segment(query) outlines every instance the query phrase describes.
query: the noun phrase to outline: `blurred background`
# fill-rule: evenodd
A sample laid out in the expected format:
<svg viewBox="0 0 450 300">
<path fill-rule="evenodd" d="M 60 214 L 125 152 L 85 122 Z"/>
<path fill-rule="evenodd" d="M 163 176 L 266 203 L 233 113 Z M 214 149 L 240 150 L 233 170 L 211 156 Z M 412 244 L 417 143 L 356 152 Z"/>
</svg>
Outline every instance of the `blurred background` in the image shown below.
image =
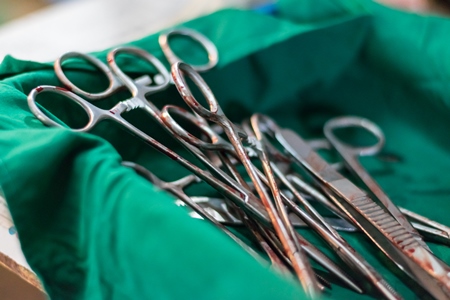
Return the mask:
<svg viewBox="0 0 450 300">
<path fill-rule="evenodd" d="M 141 38 L 151 33 L 184 21 L 227 7 L 235 7 L 246 8 L 257 7 L 275 1 L 271 0 L 174 0 L 160 1 L 136 0 L 0 0 L 0 62 L 8 54 L 20 59 L 40 61 L 52 61 L 63 53 L 70 51 L 90 52 L 107 48 Z M 0 299 L 44 299 L 42 291 L 21 278 L 2 265 L 0 260 Z M 427 13 L 445 15 L 450 13 L 450 0 L 376 0 L 387 5 L 419 13 Z M 0 235 L 0 259 L 2 254 L 6 255 L 21 265 L 26 265 L 17 239 L 11 231 L 10 234 Z M 10 298 L 4 295 L 10 292 Z"/>
<path fill-rule="evenodd" d="M 260 6 L 276 0 L 173 0 L 167 1 L 125 0 L 0 0 L 0 62 L 7 53 L 19 59 L 42 61 L 52 61 L 62 53 L 69 51 L 76 51 L 87 52 L 99 50 L 140 38 L 156 31 L 225 7 L 241 7 L 246 8 Z M 445 14 L 449 12 L 450 0 L 377 0 L 382 3 L 403 9 L 424 13 Z"/>
<path fill-rule="evenodd" d="M 77 0 L 0 0 L 0 24 L 7 22 L 48 6 L 63 2 L 77 2 Z M 415 11 L 427 10 L 446 9 L 445 2 L 450 2 L 446 0 L 380 0 L 378 1 L 386 4 Z M 243 0 L 241 1 L 235 1 L 236 5 L 240 3 L 245 5 L 248 2 L 256 2 L 254 1 Z M 258 1 L 261 3 L 264 1 Z"/>
<path fill-rule="evenodd" d="M 0 61 L 6 54 L 10 54 L 17 58 L 29 60 L 44 61 L 54 60 L 62 53 L 70 51 L 90 52 L 110 47 L 143 37 L 151 33 L 187 20 L 227 7 L 251 7 L 268 1 L 264 0 L 181 0 L 159 1 L 135 0 L 52 0 L 0 0 L 1 23 L 0 30 Z"/>
<path fill-rule="evenodd" d="M 44 0 L 2 0 L 0 3 L 0 24 L 22 16 L 42 8 L 52 3 L 52 1 Z"/>
</svg>

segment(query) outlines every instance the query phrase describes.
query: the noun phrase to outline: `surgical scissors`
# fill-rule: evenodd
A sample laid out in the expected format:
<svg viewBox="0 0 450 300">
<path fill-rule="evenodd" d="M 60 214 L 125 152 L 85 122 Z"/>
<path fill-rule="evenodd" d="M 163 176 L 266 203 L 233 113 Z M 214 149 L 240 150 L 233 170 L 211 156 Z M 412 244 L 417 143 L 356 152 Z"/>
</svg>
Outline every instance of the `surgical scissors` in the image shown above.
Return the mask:
<svg viewBox="0 0 450 300">
<path fill-rule="evenodd" d="M 418 231 L 428 241 L 450 245 L 450 228 L 442 224 L 410 211 L 402 207 L 397 206 L 401 213 L 411 219 L 410 223 L 414 229 Z M 349 218 L 321 193 L 315 188 L 301 179 L 295 174 L 288 174 L 287 178 L 306 193 L 312 196 L 313 199 L 318 201 L 334 213 L 346 220 Z M 331 143 L 326 138 L 314 140 L 311 144 L 310 140 L 308 142 L 313 149 L 328 149 L 332 147 Z M 380 145 L 384 143 L 384 137 L 380 128 L 377 132 L 378 145 L 374 146 L 373 151 L 369 154 L 376 155 L 381 149 Z M 341 162 L 337 162 L 332 165 L 338 171 L 344 168 L 350 168 L 350 166 Z M 369 130 L 360 124 L 369 124 L 367 119 L 365 123 L 360 123 L 357 121 L 358 117 L 351 116 L 355 121 L 352 126 L 359 127 Z M 352 147 L 350 144 L 346 144 L 345 148 Z M 371 125 L 374 127 L 377 125 L 373 124 Z M 364 153 L 367 155 L 370 153 Z M 367 173 L 365 176 L 369 176 Z M 419 223 L 413 221 L 415 221 L 421 222 Z"/>
<path fill-rule="evenodd" d="M 421 292 L 425 291 L 437 299 L 450 299 L 450 268 L 444 263 L 420 245 L 414 237 L 389 214 L 386 210 L 371 199 L 368 195 L 339 173 L 315 152 L 304 140 L 291 130 L 278 128 L 274 121 L 266 116 L 265 123 L 265 131 L 278 141 L 298 164 L 305 169 L 322 189 L 349 217 L 375 244 L 389 258 L 407 275 L 422 288 Z"/>
</svg>

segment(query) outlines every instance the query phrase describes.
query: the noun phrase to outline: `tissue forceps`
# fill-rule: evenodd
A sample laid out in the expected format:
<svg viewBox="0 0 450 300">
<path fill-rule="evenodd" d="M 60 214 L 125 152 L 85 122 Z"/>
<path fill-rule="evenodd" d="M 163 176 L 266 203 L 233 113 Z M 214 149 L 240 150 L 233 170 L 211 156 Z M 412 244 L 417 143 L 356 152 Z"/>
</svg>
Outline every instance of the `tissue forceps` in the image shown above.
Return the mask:
<svg viewBox="0 0 450 300">
<path fill-rule="evenodd" d="M 293 131 L 277 127 L 274 121 L 266 116 L 265 123 L 267 132 L 278 141 L 298 164 L 308 171 L 311 176 L 330 197 L 349 217 L 375 244 L 389 258 L 407 275 L 413 280 L 428 293 L 438 299 L 450 299 L 450 268 L 420 245 L 412 235 L 402 226 L 384 209 L 375 202 L 364 192 L 335 170 L 324 160 L 300 137 Z"/>
<path fill-rule="evenodd" d="M 91 55 L 77 52 L 69 52 L 64 54 L 55 61 L 54 65 L 54 69 L 57 76 L 67 89 L 92 101 L 102 99 L 112 95 L 119 89 L 124 86 L 123 77 L 117 74 L 117 70 L 120 70 L 115 62 L 115 59 L 108 55 L 108 59 L 109 67 L 97 58 Z M 109 85 L 105 90 L 97 93 L 90 93 L 80 88 L 76 85 L 65 75 L 62 64 L 70 58 L 78 58 L 83 59 L 95 66 L 108 78 Z M 177 29 L 172 29 L 162 32 L 159 37 L 159 44 L 166 58 L 170 65 L 182 60 L 173 52 L 169 44 L 169 36 L 181 35 L 189 38 L 199 43 L 202 48 L 206 51 L 208 58 L 207 64 L 192 66 L 196 71 L 203 72 L 211 69 L 218 63 L 218 51 L 214 44 L 204 35 L 194 30 L 186 28 L 181 28 Z M 155 76 L 155 82 L 161 87 L 155 91 L 166 89 L 168 83 L 172 83 L 171 78 L 166 75 L 168 72 L 161 73 L 161 68 L 157 67 L 157 71 L 159 71 L 158 77 Z M 151 84 L 152 80 L 147 76 L 143 76 L 134 81 L 138 84 L 147 85 Z M 115 52 L 129 52 L 131 51 L 121 51 L 120 48 L 129 49 L 136 49 L 131 47 L 118 47 Z M 139 53 L 132 53 L 129 54 L 135 54 L 139 56 Z M 112 60 L 114 61 L 111 65 Z"/>
<path fill-rule="evenodd" d="M 450 227 L 449 227 L 418 214 L 410 211 L 402 207 L 398 206 L 401 213 L 411 219 L 410 223 L 417 231 L 423 235 L 425 239 L 434 242 L 450 245 Z M 335 214 L 342 217 L 344 220 L 348 220 L 348 217 L 334 206 L 327 198 L 310 185 L 299 178 L 297 175 L 290 174 L 286 177 L 298 187 L 308 194 L 312 196 L 314 200 L 320 200 L 319 202 L 324 205 Z M 321 139 L 315 140 L 313 144 L 308 141 L 313 149 L 319 148 L 319 149 L 323 148 L 327 149 L 332 146 L 329 141 L 325 139 Z M 338 171 L 347 166 L 341 163 L 343 162 L 337 162 L 332 165 Z M 319 145 L 319 147 L 315 147 L 315 145 Z M 374 155 L 378 153 L 371 153 Z M 415 221 L 421 222 L 419 223 L 413 221 Z"/>
<path fill-rule="evenodd" d="M 419 233 L 415 230 L 398 208 L 381 189 L 381 188 L 358 161 L 359 156 L 367 156 L 377 154 L 385 143 L 385 138 L 383 133 L 377 125 L 367 119 L 351 116 L 342 116 L 331 119 L 324 124 L 324 132 L 325 136 L 342 158 L 350 171 L 357 176 L 393 216 L 401 226 L 413 235 L 421 246 L 431 252 L 429 248 L 423 240 Z M 337 129 L 343 128 L 356 127 L 364 129 L 373 134 L 377 139 L 375 145 L 359 147 L 347 144 L 338 138 L 333 132 Z"/>
<path fill-rule="evenodd" d="M 270 187 L 275 200 L 276 210 L 256 171 L 256 167 L 252 164 L 240 139 L 246 137 L 245 133 L 238 131 L 232 122 L 226 117 L 210 89 L 197 72 L 188 65 L 180 62 L 178 62 L 172 65 L 172 75 L 176 86 L 179 92 L 186 103 L 195 113 L 204 118 L 221 126 L 234 148 L 240 160 L 255 186 L 257 192 L 268 214 L 274 228 L 294 268 L 296 274 L 299 280 L 307 294 L 313 297 L 319 294 L 318 282 L 307 259 L 294 234 L 294 230 L 287 219 L 287 215 L 283 207 L 279 206 L 281 200 L 277 191 L 276 185 L 271 182 Z M 210 110 L 207 109 L 200 105 L 191 92 L 184 78 L 185 74 L 195 83 L 207 100 Z M 264 161 L 263 163 L 265 172 L 267 172 Z"/>
<path fill-rule="evenodd" d="M 412 228 L 411 232 L 423 247 L 432 252 L 423 241 L 418 231 L 427 235 L 427 238 L 448 244 L 450 243 L 450 228 L 444 225 L 424 217 L 418 214 L 401 207 L 397 207 L 382 190 L 381 188 L 358 161 L 358 156 L 368 156 L 377 154 L 383 146 L 385 141 L 384 134 L 378 126 L 369 120 L 360 117 L 350 116 L 344 116 L 330 119 L 324 126 L 324 132 L 329 142 L 343 158 L 347 168 L 355 174 L 375 196 L 405 228 Z M 357 127 L 366 130 L 374 135 L 377 139 L 377 143 L 372 146 L 366 147 L 356 147 L 348 144 L 342 141 L 334 134 L 334 130 L 341 128 L 347 128 L 350 127 Z M 414 222 L 409 223 L 405 216 L 407 216 L 413 220 L 419 221 L 427 226 Z"/>
</svg>

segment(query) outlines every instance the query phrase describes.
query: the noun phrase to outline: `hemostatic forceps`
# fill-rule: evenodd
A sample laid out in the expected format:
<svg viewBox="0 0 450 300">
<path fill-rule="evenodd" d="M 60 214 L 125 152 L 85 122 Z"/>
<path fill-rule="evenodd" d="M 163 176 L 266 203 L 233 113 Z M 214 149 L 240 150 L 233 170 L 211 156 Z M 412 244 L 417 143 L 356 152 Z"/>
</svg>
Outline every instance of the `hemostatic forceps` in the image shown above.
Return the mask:
<svg viewBox="0 0 450 300">
<path fill-rule="evenodd" d="M 41 122 L 49 126 L 61 127 L 61 124 L 46 115 L 36 104 L 36 97 L 43 93 L 56 93 L 73 101 L 81 107 L 87 114 L 89 118 L 88 124 L 84 128 L 72 130 L 80 132 L 88 132 L 98 123 L 106 119 L 119 123 L 130 132 L 193 173 L 245 210 L 250 215 L 266 225 L 271 224 L 268 215 L 261 203 L 252 193 L 244 189 L 226 174 L 215 168 L 205 155 L 192 146 L 181 140 L 179 141 L 198 158 L 210 171 L 219 176 L 219 180 L 210 173 L 200 168 L 171 150 L 142 131 L 132 125 L 120 115 L 134 109 L 142 109 L 159 123 L 165 130 L 170 131 L 162 122 L 159 111 L 151 102 L 147 100 L 146 95 L 162 90 L 169 82 L 168 74 L 163 65 L 152 55 L 142 50 L 134 48 L 122 48 L 113 49 L 108 55 L 108 66 L 106 70 L 111 73 L 110 80 L 118 81 L 120 86 L 126 87 L 131 93 L 131 98 L 120 102 L 112 108 L 105 110 L 97 107 L 75 94 L 66 89 L 52 86 L 40 86 L 32 90 L 28 97 L 28 104 L 31 110 Z M 136 55 L 154 65 L 164 79 L 162 84 L 154 86 L 147 86 L 143 80 L 133 80 L 124 73 L 116 63 L 115 58 L 118 53 L 127 53 Z M 341 270 L 327 257 L 303 238 L 301 247 L 313 258 L 331 272 L 351 282 Z M 103 64 L 97 59 L 94 64 Z"/>
<path fill-rule="evenodd" d="M 95 57 L 91 55 L 78 52 L 69 52 L 64 54 L 55 61 L 54 65 L 54 69 L 57 76 L 67 89 L 92 101 L 103 99 L 113 94 L 119 89 L 126 85 L 127 78 L 121 75 L 122 72 L 115 62 L 115 55 L 118 53 L 125 53 L 137 55 L 146 58 L 145 51 L 132 47 L 119 47 L 108 54 L 108 59 L 109 67 Z M 109 86 L 104 91 L 96 93 L 87 92 L 76 85 L 67 77 L 62 67 L 63 63 L 72 58 L 80 58 L 85 60 L 99 69 L 107 78 L 109 82 Z M 208 58 L 207 64 L 193 66 L 193 68 L 199 72 L 204 72 L 213 68 L 218 63 L 218 52 L 216 47 L 210 40 L 200 33 L 194 30 L 187 28 L 169 29 L 159 35 L 159 41 L 160 46 L 166 58 L 170 65 L 181 60 L 173 51 L 169 44 L 169 36 L 181 35 L 191 39 L 199 43 L 202 48 L 206 51 Z M 156 90 L 162 90 L 166 88 L 168 83 L 173 83 L 167 72 L 161 72 L 162 64 L 158 59 L 158 64 L 155 63 L 155 58 L 152 62 L 157 68 L 158 74 L 154 81 L 160 88 Z M 152 81 L 150 77 L 146 76 L 134 80 L 138 89 L 134 89 L 130 84 L 126 86 L 134 93 L 143 88 L 138 85 L 149 85 Z"/>
</svg>

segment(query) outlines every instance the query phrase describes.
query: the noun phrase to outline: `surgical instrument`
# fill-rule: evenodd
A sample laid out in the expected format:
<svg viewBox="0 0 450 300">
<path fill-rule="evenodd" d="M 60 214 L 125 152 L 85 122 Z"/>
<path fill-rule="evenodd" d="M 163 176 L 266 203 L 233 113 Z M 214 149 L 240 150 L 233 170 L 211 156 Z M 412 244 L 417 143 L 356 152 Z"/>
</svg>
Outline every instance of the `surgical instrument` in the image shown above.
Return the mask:
<svg viewBox="0 0 450 300">
<path fill-rule="evenodd" d="M 220 151 L 226 151 L 236 155 L 234 152 L 235 151 L 231 144 L 224 140 L 202 122 L 197 122 L 197 118 L 183 109 L 172 105 L 166 105 L 162 110 L 162 118 L 166 125 L 171 128 L 174 133 L 188 142 L 204 150 L 210 150 L 214 149 Z M 193 125 L 202 130 L 207 136 L 210 142 L 206 142 L 185 131 L 175 120 L 172 114 L 175 114 L 183 118 L 188 121 Z M 350 287 L 356 291 L 361 293 L 361 289 L 351 281 L 350 281 L 345 277 L 340 276 L 343 281 Z M 256 172 L 264 184 L 268 185 L 268 181 L 261 171 L 256 168 Z M 283 194 L 281 194 L 284 202 L 287 197 Z M 242 180 L 237 180 L 241 183 L 242 183 Z M 255 153 L 258 149 L 254 149 Z"/>
<path fill-rule="evenodd" d="M 359 253 L 355 252 L 351 246 L 337 233 L 310 204 L 293 186 L 282 172 L 277 167 L 272 161 L 272 168 L 276 175 L 282 182 L 302 204 L 309 213 L 309 215 L 297 206 L 293 204 L 287 199 L 285 199 L 286 204 L 300 217 L 319 234 L 348 265 L 356 272 L 363 277 L 376 288 L 377 293 L 387 299 L 397 299 L 402 298 L 387 282 Z M 259 140 L 263 140 L 263 134 L 261 128 L 260 120 L 263 116 L 256 114 L 251 117 L 251 124 L 256 136 Z M 315 218 L 319 223 L 313 222 Z"/>
<path fill-rule="evenodd" d="M 216 197 L 198 196 L 194 196 L 190 198 L 199 205 L 205 210 L 213 217 L 219 222 L 227 226 L 242 226 L 244 225 L 242 221 L 238 215 L 230 208 L 228 203 L 223 199 Z M 357 230 L 353 225 L 342 219 L 336 218 L 324 217 L 325 221 L 329 224 L 336 230 L 346 232 L 356 232 Z M 308 226 L 299 218 L 295 214 L 291 213 L 289 215 L 292 225 L 297 228 L 307 228 Z M 193 211 L 190 215 L 197 218 L 202 217 Z M 178 205 L 182 205 L 182 202 L 177 202 Z M 287 193 L 283 191 L 284 195 Z"/>
<path fill-rule="evenodd" d="M 196 113 L 207 120 L 216 123 L 221 126 L 234 148 L 240 160 L 254 184 L 258 194 L 268 214 L 274 228 L 283 245 L 284 248 L 305 291 L 313 298 L 319 294 L 318 284 L 311 267 L 304 254 L 302 249 L 296 239 L 292 228 L 283 209 L 279 206 L 281 202 L 275 185 L 271 183 L 270 185 L 277 208 L 274 207 L 269 196 L 256 172 L 256 168 L 251 162 L 242 144 L 241 139 L 246 134 L 242 133 L 238 133 L 234 125 L 228 119 L 221 109 L 212 92 L 198 73 L 188 65 L 181 62 L 178 62 L 172 65 L 172 74 L 176 87 L 188 106 Z M 208 110 L 201 105 L 192 94 L 184 78 L 185 74 L 195 83 L 207 100 L 210 110 Z M 264 167 L 265 174 L 270 178 L 270 170 Z"/>
<path fill-rule="evenodd" d="M 308 146 L 306 142 L 291 130 L 278 128 L 273 120 L 266 117 L 266 129 L 278 142 L 282 144 L 295 161 L 306 170 L 324 191 L 331 195 L 333 200 L 374 243 L 404 272 L 429 294 L 438 299 L 450 299 L 450 284 L 449 275 L 450 268 L 420 245 L 413 236 L 396 221 L 392 216 L 347 179 L 337 172 L 333 168 Z"/>
<path fill-rule="evenodd" d="M 165 89 L 165 85 L 147 86 L 141 82 L 134 81 L 125 74 L 118 66 L 115 61 L 115 56 L 119 53 L 128 53 L 139 56 L 148 62 L 154 64 L 160 74 L 164 75 L 164 83 L 168 84 L 167 72 L 160 62 L 155 59 L 152 55 L 140 49 L 128 47 L 113 49 L 108 55 L 108 64 L 115 78 L 131 91 L 132 97 L 119 103 L 110 109 L 100 109 L 77 95 L 64 88 L 49 86 L 40 86 L 32 90 L 28 96 L 28 104 L 31 110 L 41 122 L 49 126 L 61 127 L 61 124 L 48 117 L 36 104 L 36 97 L 44 92 L 56 93 L 73 101 L 85 110 L 89 118 L 88 124 L 84 128 L 72 130 L 79 132 L 87 132 L 99 122 L 106 119 L 117 122 L 134 135 L 139 137 L 151 146 L 192 172 L 233 201 L 257 219 L 268 225 L 270 221 L 264 208 L 256 197 L 241 187 L 225 174 L 215 169 L 205 156 L 196 149 L 186 143 L 184 145 L 202 161 L 210 170 L 214 170 L 220 179 L 215 178 L 211 173 L 198 167 L 186 159 L 180 156 L 124 119 L 121 114 L 134 109 L 142 109 L 151 116 L 165 129 L 170 132 L 160 119 L 160 112 L 151 102 L 146 99 L 146 95 Z M 303 249 L 318 262 L 330 271 L 341 277 L 345 277 L 344 273 L 329 259 L 315 247 L 303 239 L 301 244 Z"/>
<path fill-rule="evenodd" d="M 123 78 L 117 78 L 116 74 L 111 69 L 111 63 L 109 68 L 97 58 L 91 55 L 78 52 L 67 52 L 57 59 L 54 64 L 54 69 L 57 76 L 67 89 L 92 101 L 103 99 L 111 95 L 124 86 Z M 218 51 L 214 44 L 205 36 L 199 32 L 188 28 L 176 28 L 162 32 L 159 37 L 159 44 L 166 58 L 170 65 L 181 60 L 173 51 L 169 44 L 169 36 L 181 35 L 199 43 L 200 46 L 206 51 L 208 59 L 207 64 L 193 66 L 197 71 L 202 72 L 212 69 L 218 63 Z M 76 58 L 83 59 L 96 67 L 107 77 L 109 84 L 105 90 L 100 92 L 94 93 L 83 90 L 73 83 L 66 75 L 63 69 L 63 63 L 72 58 Z M 157 67 L 157 80 L 154 81 L 160 86 L 160 90 L 165 89 L 168 83 L 173 83 L 172 79 L 166 76 L 167 72 L 161 72 L 161 68 Z M 136 79 L 135 82 L 144 85 L 152 84 L 152 80 L 147 76 Z M 114 51 L 118 53 L 140 54 L 138 53 L 133 53 L 128 49 L 135 49 L 130 47 L 124 47 L 124 52 L 121 46 Z M 108 57 L 108 64 L 112 58 L 110 54 Z"/>
<path fill-rule="evenodd" d="M 373 194 L 384 206 L 404 229 L 411 233 L 415 237 L 419 244 L 427 250 L 431 251 L 420 235 L 411 225 L 405 217 L 395 205 L 382 190 L 381 188 L 372 178 L 359 162 L 357 157 L 372 155 L 378 152 L 383 147 L 385 140 L 383 133 L 380 128 L 370 121 L 363 118 L 351 116 L 340 116 L 327 121 L 324 126 L 324 134 L 327 139 L 342 158 L 350 171 L 358 177 Z M 358 147 L 352 146 L 340 140 L 334 133 L 336 129 L 354 127 L 362 128 L 373 134 L 377 139 L 377 143 L 370 146 L 364 146 Z"/>
</svg>

